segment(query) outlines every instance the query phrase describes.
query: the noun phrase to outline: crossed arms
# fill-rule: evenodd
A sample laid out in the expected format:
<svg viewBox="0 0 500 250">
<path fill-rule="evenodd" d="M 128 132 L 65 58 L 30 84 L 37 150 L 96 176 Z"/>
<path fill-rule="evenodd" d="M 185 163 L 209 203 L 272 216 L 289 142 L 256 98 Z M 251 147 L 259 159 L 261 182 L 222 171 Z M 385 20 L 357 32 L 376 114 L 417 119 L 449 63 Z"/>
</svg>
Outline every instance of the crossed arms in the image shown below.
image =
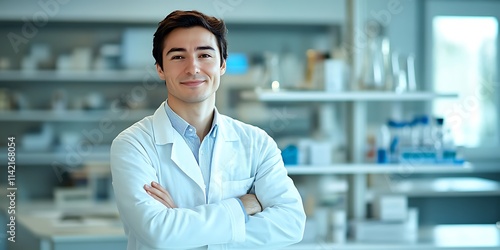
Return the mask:
<svg viewBox="0 0 500 250">
<path fill-rule="evenodd" d="M 146 184 L 144 186 L 145 191 L 156 200 L 160 202 L 168 208 L 177 208 L 176 204 L 168 191 L 155 181 L 152 181 L 150 186 Z M 253 215 L 257 213 L 262 211 L 262 207 L 257 198 L 254 194 L 246 194 L 240 197 L 239 197 L 245 209 L 247 215 Z"/>
</svg>

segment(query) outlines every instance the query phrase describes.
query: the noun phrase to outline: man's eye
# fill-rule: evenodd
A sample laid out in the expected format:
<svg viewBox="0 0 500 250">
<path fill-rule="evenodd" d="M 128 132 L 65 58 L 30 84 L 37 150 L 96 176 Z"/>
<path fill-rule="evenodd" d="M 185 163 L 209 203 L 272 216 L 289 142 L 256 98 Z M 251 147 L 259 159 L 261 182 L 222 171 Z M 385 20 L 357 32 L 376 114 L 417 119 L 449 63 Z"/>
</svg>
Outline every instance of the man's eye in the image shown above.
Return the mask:
<svg viewBox="0 0 500 250">
<path fill-rule="evenodd" d="M 175 60 L 182 59 L 182 56 L 172 56 L 172 58 L 170 59 Z"/>
<path fill-rule="evenodd" d="M 203 54 L 199 57 L 204 58 L 208 58 L 213 57 L 209 54 Z"/>
</svg>

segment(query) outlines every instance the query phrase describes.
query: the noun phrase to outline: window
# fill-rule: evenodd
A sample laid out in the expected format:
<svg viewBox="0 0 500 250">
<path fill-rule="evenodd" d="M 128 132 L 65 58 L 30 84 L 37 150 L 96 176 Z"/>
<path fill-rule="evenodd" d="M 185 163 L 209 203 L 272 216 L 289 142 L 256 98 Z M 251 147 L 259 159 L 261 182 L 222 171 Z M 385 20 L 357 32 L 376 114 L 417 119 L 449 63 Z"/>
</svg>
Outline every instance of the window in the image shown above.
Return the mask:
<svg viewBox="0 0 500 250">
<path fill-rule="evenodd" d="M 433 109 L 434 115 L 444 117 L 449 127 L 457 145 L 469 147 L 488 146 L 498 146 L 499 133 L 498 129 L 499 113 L 497 109 L 498 87 L 495 82 L 497 66 L 497 48 L 498 22 L 495 17 L 443 16 L 435 16 L 432 21 L 433 39 L 432 43 L 434 55 L 433 60 L 433 87 L 436 92 L 459 93 L 459 98 L 454 100 L 438 100 L 434 102 Z"/>
</svg>

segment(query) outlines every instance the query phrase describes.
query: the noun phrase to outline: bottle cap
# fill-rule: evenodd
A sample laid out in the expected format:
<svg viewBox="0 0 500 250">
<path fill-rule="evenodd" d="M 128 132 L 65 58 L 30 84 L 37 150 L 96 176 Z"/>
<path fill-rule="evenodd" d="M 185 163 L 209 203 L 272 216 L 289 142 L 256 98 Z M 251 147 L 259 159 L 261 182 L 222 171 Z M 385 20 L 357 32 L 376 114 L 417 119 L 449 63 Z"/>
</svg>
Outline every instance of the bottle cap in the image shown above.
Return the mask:
<svg viewBox="0 0 500 250">
<path fill-rule="evenodd" d="M 420 119 L 421 123 L 425 125 L 428 125 L 429 123 L 429 117 L 427 116 L 422 116 Z"/>
<path fill-rule="evenodd" d="M 444 118 L 436 118 L 435 121 L 436 119 L 436 124 L 439 125 L 443 125 L 444 123 Z"/>
</svg>

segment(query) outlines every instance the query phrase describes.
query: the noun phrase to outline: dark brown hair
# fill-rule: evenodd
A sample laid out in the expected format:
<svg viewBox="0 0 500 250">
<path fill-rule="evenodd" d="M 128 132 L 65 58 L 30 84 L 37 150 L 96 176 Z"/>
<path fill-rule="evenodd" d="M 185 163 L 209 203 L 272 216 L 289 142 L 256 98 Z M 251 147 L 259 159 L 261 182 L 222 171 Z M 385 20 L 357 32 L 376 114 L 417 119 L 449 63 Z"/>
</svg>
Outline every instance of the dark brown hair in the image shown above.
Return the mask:
<svg viewBox="0 0 500 250">
<path fill-rule="evenodd" d="M 163 70 L 163 58 L 162 56 L 164 40 L 166 36 L 176 28 L 188 28 L 198 26 L 202 27 L 210 31 L 216 37 L 221 57 L 221 65 L 227 58 L 227 42 L 226 38 L 227 30 L 224 21 L 221 20 L 214 17 L 209 16 L 197 11 L 186 11 L 176 10 L 171 13 L 163 20 L 159 23 L 153 39 L 153 48 L 152 53 L 156 62 Z"/>
</svg>

